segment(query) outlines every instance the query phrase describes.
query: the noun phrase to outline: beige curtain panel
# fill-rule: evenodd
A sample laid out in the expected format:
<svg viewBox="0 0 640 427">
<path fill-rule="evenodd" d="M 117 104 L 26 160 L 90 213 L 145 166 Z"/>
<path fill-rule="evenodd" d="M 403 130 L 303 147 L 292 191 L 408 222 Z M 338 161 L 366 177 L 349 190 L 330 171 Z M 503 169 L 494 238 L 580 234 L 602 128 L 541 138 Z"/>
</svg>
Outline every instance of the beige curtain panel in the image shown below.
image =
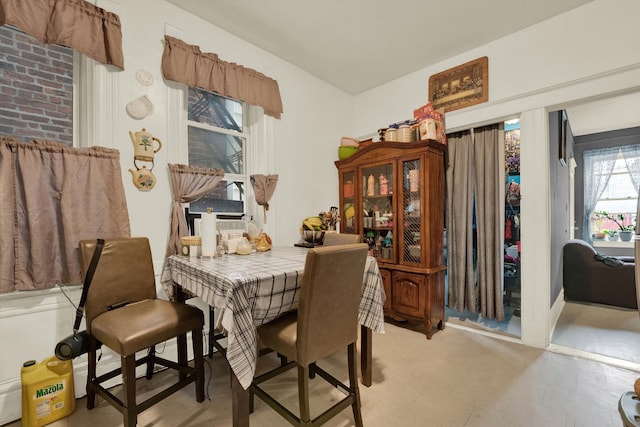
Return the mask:
<svg viewBox="0 0 640 427">
<path fill-rule="evenodd" d="M 197 200 L 216 189 L 224 176 L 224 170 L 220 168 L 206 168 L 181 164 L 168 164 L 173 196 L 173 201 L 169 240 L 167 246 L 166 257 L 181 253 L 181 238 L 187 235 L 187 224 L 182 204 Z M 161 283 L 168 298 L 174 301 L 174 287 L 166 261 L 161 272 Z"/>
<path fill-rule="evenodd" d="M 475 176 L 473 156 L 473 139 L 470 131 L 463 131 L 447 135 L 448 163 L 446 174 L 447 194 L 447 214 L 446 221 L 447 237 L 448 279 L 449 293 L 448 306 L 458 311 L 464 311 L 477 312 L 477 293 L 473 254 L 473 193 L 475 186 Z"/>
<path fill-rule="evenodd" d="M 62 143 L 46 141 L 19 142 L 9 137 L 2 137 L 0 141 L 0 190 L 4 198 L 0 208 L 0 293 L 51 288 L 58 284 L 81 284 L 81 278 L 78 242 L 83 239 L 122 237 L 130 236 L 130 226 L 120 166 L 119 151 L 102 147 L 82 148 L 72 148 Z"/>
<path fill-rule="evenodd" d="M 181 237 L 187 236 L 187 225 L 184 211 L 181 204 L 197 200 L 209 193 L 213 191 L 224 177 L 224 170 L 220 168 L 213 169 L 187 165 L 183 164 L 168 164 L 173 195 L 173 203 L 170 233 L 166 256 L 169 256 L 181 253 Z"/>
<path fill-rule="evenodd" d="M 15 27 L 44 43 L 61 45 L 70 47 L 97 61 L 124 69 L 121 27 L 119 16 L 83 0 L 0 0 L 0 25 L 10 25 Z"/>
<path fill-rule="evenodd" d="M 498 124 L 474 129 L 473 135 L 469 130 L 447 135 L 448 141 L 447 145 L 449 162 L 446 173 L 447 191 L 447 230 L 449 289 L 449 307 L 459 311 L 467 311 L 480 314 L 490 319 L 504 320 L 504 309 L 502 289 L 503 261 L 503 235 L 502 218 L 504 214 L 504 201 L 500 189 L 504 184 L 504 166 L 499 159 L 504 157 L 503 145 L 504 138 L 502 124 Z M 477 251 L 475 258 L 473 251 L 473 220 L 474 204 L 476 215 Z"/>
<path fill-rule="evenodd" d="M 256 71 L 237 64 L 223 61 L 215 54 L 201 52 L 198 46 L 188 44 L 181 40 L 165 35 L 165 45 L 162 60 L 162 66 L 163 74 L 166 79 L 184 83 L 192 87 L 197 87 L 258 106 L 262 107 L 267 115 L 277 118 L 281 117 L 283 110 L 279 89 L 277 81 Z"/>
<path fill-rule="evenodd" d="M 505 319 L 502 285 L 503 278 L 504 229 L 503 225 L 504 209 L 504 198 L 500 190 L 504 185 L 504 163 L 500 159 L 504 159 L 504 136 L 502 123 L 474 129 L 474 143 L 475 177 L 476 189 L 475 194 L 477 225 L 477 271 L 479 306 L 479 311 L 484 317 L 501 321 Z"/>
</svg>

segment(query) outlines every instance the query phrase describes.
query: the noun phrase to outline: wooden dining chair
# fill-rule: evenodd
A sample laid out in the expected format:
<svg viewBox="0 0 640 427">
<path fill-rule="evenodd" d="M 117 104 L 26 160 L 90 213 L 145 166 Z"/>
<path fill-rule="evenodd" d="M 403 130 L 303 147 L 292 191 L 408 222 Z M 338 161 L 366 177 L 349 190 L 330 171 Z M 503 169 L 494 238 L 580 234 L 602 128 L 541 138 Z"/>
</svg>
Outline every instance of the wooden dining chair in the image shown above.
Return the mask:
<svg viewBox="0 0 640 427">
<path fill-rule="evenodd" d="M 199 308 L 182 303 L 177 303 L 157 298 L 152 256 L 148 239 L 144 238 L 106 239 L 87 293 L 85 311 L 86 326 L 89 337 L 87 392 L 87 409 L 94 409 L 98 394 L 123 414 L 125 427 L 136 426 L 137 415 L 190 383 L 195 382 L 196 400 L 201 403 L 204 399 L 203 337 L 204 314 Z M 147 378 L 151 376 L 155 364 L 176 370 L 180 373 L 176 382 L 140 403 L 136 403 L 136 366 L 147 364 Z M 121 367 L 98 376 L 96 372 L 96 351 L 99 342 L 116 353 L 121 357 Z M 178 340 L 178 363 L 159 357 L 155 354 L 155 346 L 174 338 Z M 80 244 L 80 252 L 84 275 L 97 245 L 97 240 L 82 240 Z M 122 398 L 117 396 L 101 384 L 106 381 L 122 375 Z M 186 350 L 186 335 L 190 332 L 192 336 L 194 357 L 194 367 L 188 365 Z M 136 361 L 136 353 L 147 349 L 147 355 Z"/>
<path fill-rule="evenodd" d="M 258 327 L 257 332 L 262 343 L 286 357 L 290 362 L 255 378 L 249 390 L 266 403 L 293 425 L 320 425 L 351 405 L 356 426 L 362 426 L 362 420 L 357 376 L 356 345 L 358 334 L 358 315 L 362 282 L 368 247 L 365 243 L 314 248 L 307 253 L 297 311 L 289 312 L 273 321 Z M 300 415 L 296 415 L 267 393 L 260 384 L 294 367 L 298 368 L 298 387 Z M 345 397 L 313 419 L 310 419 L 309 390 L 310 373 L 315 374 L 346 393 Z M 347 351 L 349 384 L 345 384 L 317 365 L 318 361 L 346 347 Z"/>
<path fill-rule="evenodd" d="M 323 241 L 323 246 L 330 246 L 337 245 L 350 244 L 361 243 L 362 239 L 361 235 L 357 234 L 341 233 L 325 233 Z"/>
</svg>

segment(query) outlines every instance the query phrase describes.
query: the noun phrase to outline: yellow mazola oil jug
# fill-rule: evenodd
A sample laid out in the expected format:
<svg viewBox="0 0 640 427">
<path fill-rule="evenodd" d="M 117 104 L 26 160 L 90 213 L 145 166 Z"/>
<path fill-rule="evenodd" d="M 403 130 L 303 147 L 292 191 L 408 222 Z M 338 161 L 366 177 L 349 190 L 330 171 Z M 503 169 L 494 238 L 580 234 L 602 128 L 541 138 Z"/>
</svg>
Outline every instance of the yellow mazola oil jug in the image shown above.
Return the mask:
<svg viewBox="0 0 640 427">
<path fill-rule="evenodd" d="M 21 370 L 22 394 L 22 427 L 38 427 L 43 426 L 70 415 L 75 409 L 76 402 L 75 398 L 72 360 L 61 361 L 54 355 L 37 364 L 35 360 L 25 361 Z"/>
</svg>

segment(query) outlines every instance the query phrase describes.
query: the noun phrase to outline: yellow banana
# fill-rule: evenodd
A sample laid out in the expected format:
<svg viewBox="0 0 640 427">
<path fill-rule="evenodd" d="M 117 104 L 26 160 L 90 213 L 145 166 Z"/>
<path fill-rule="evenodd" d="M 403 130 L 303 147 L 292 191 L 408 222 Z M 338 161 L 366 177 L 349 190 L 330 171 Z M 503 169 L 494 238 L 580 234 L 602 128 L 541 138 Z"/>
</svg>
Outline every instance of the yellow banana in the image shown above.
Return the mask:
<svg viewBox="0 0 640 427">
<path fill-rule="evenodd" d="M 321 217 L 316 216 L 312 216 L 314 217 L 308 217 L 303 220 L 302 223 L 303 228 L 309 230 L 315 230 L 317 231 L 326 228 L 326 227 Z"/>
</svg>

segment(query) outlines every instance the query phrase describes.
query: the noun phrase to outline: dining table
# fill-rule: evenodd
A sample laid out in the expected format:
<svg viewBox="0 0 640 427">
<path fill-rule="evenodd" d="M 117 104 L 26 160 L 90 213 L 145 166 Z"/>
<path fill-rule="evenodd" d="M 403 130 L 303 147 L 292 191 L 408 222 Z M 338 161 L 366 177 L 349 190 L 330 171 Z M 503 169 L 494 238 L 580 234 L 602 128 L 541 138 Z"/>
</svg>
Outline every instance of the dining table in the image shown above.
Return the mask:
<svg viewBox="0 0 640 427">
<path fill-rule="evenodd" d="M 227 337 L 226 357 L 232 372 L 233 427 L 249 426 L 249 389 L 255 373 L 258 354 L 258 347 L 256 327 L 273 320 L 283 314 L 296 308 L 308 248 L 292 246 L 274 246 L 271 250 L 244 255 L 232 254 L 210 257 L 199 257 L 174 255 L 167 258 L 163 268 L 161 283 L 169 298 L 182 302 L 187 298 L 198 297 L 212 307 L 220 309 L 219 322 Z M 372 332 L 384 333 L 384 318 L 383 307 L 385 296 L 382 278 L 375 258 L 368 255 L 363 277 L 359 315 L 362 383 L 366 386 L 372 385 Z"/>
</svg>

